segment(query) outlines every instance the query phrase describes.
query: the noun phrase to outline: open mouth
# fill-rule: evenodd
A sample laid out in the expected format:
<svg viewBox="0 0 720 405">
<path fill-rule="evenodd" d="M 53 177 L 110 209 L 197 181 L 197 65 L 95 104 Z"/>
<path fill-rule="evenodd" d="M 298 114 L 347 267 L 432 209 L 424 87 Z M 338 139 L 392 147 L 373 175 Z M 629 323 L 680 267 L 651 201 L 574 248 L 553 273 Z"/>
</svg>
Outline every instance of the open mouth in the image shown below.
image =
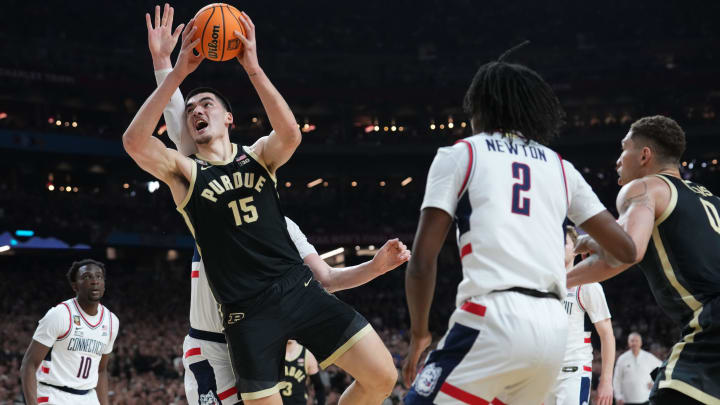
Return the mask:
<svg viewBox="0 0 720 405">
<path fill-rule="evenodd" d="M 200 131 L 204 129 L 208 126 L 208 123 L 206 121 L 202 120 L 199 120 L 195 122 L 195 129 L 198 131 Z"/>
</svg>

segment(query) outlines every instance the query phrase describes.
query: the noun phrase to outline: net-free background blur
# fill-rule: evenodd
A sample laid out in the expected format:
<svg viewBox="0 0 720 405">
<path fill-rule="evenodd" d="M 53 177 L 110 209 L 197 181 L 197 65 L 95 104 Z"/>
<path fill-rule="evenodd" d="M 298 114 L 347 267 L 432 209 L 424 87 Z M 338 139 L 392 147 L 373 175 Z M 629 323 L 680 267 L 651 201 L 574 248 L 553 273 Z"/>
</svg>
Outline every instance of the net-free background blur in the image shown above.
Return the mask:
<svg viewBox="0 0 720 405">
<path fill-rule="evenodd" d="M 552 146 L 578 167 L 612 211 L 617 188 L 614 164 L 622 137 L 635 118 L 660 113 L 674 117 L 689 136 L 682 174 L 720 193 L 720 117 L 720 26 L 716 21 L 720 3 L 712 1 L 661 2 L 644 0 L 631 2 L 451 1 L 367 0 L 356 3 L 329 1 L 231 3 L 251 16 L 256 24 L 260 63 L 293 109 L 305 136 L 294 158 L 278 172 L 278 187 L 285 212 L 301 226 L 320 253 L 345 248 L 329 261 L 356 265 L 387 238 L 397 236 L 411 244 L 427 171 L 435 150 L 471 133 L 460 102 L 476 68 L 526 38 L 533 42 L 510 59 L 538 70 L 554 87 L 567 113 L 567 126 Z M 182 339 L 188 329 L 189 271 L 193 243 L 164 185 L 156 184 L 123 153 L 120 137 L 135 112 L 155 86 L 143 15 L 156 4 L 148 1 L 34 2 L 12 0 L 4 2 L 0 30 L 0 347 L 0 404 L 20 401 L 19 362 L 40 316 L 51 306 L 73 294 L 63 275 L 73 260 L 90 256 L 108 263 L 106 303 L 123 321 L 111 366 L 114 404 L 184 403 L 180 360 Z M 645 347 L 662 358 L 679 333 L 655 305 L 642 275 L 632 270 L 604 284 L 621 353 L 630 330 L 644 334 Z M 372 321 L 400 364 L 406 350 L 407 317 L 401 268 L 360 288 L 338 294 Z M 205 63 L 180 87 L 186 91 L 200 84 L 215 86 L 230 97 L 235 113 L 234 142 L 249 143 L 270 130 L 258 99 L 237 62 Z M 460 270 L 452 232 L 440 257 L 438 289 L 432 315 L 432 331 L 441 336 L 452 308 Z M 205 2 L 175 2 L 175 25 L 188 20 Z M 333 403 L 349 379 L 332 368 L 326 375 Z M 398 404 L 404 390 L 399 384 L 391 401 Z M 162 121 L 158 127 L 159 138 L 167 140 Z"/>
</svg>

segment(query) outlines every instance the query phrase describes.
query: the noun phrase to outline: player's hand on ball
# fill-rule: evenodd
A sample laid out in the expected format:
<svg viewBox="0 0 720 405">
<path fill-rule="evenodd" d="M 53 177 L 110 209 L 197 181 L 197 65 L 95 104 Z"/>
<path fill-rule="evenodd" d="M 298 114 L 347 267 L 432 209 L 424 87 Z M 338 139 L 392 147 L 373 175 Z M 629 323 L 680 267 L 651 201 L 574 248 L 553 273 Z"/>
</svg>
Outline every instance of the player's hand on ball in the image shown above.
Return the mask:
<svg viewBox="0 0 720 405">
<path fill-rule="evenodd" d="M 239 20 L 243 26 L 246 34 L 245 36 L 239 31 L 234 31 L 234 33 L 240 40 L 243 44 L 242 50 L 240 52 L 237 57 L 238 61 L 244 68 L 248 74 L 255 74 L 260 68 L 257 56 L 257 51 L 255 30 L 255 26 L 249 16 L 244 12 L 242 12 L 242 16 Z"/>
<path fill-rule="evenodd" d="M 408 247 L 397 238 L 387 241 L 372 259 L 376 269 L 382 274 L 394 269 L 410 259 L 411 253 L 407 248 Z"/>
<path fill-rule="evenodd" d="M 193 40 L 193 36 L 197 28 L 195 25 L 195 20 L 191 19 L 184 28 L 182 35 L 182 46 L 173 70 L 176 71 L 185 77 L 194 71 L 205 58 L 202 54 L 195 54 L 194 47 L 200 42 L 200 38 Z"/>
<path fill-rule="evenodd" d="M 413 382 L 417 373 L 417 365 L 420 357 L 430 344 L 432 339 L 430 332 L 426 330 L 422 332 L 411 332 L 411 337 L 410 344 L 407 356 L 404 361 L 402 371 L 403 381 L 406 388 L 409 388 Z"/>
<path fill-rule="evenodd" d="M 161 18 L 160 10 L 160 6 L 155 6 L 154 27 L 153 25 L 150 14 L 146 13 L 146 22 L 148 33 L 148 45 L 153 59 L 169 58 L 183 30 L 184 24 L 180 24 L 173 32 L 172 27 L 174 14 L 174 10 L 170 5 L 166 3 Z"/>
<path fill-rule="evenodd" d="M 597 392 L 596 401 L 598 405 L 612 405 L 613 401 L 613 391 L 612 384 L 608 382 L 601 381 L 598 385 Z"/>
</svg>

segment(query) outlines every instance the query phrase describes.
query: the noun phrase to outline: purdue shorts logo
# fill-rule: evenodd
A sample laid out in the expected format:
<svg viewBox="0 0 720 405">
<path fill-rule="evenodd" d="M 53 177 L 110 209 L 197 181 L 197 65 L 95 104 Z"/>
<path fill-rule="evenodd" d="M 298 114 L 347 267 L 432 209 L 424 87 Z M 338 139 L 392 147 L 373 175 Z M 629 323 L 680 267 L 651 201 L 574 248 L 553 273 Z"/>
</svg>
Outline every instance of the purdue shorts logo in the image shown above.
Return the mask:
<svg viewBox="0 0 720 405">
<path fill-rule="evenodd" d="M 438 380 L 442 372 L 442 368 L 432 363 L 425 366 L 420 374 L 417 378 L 415 382 L 415 389 L 418 394 L 426 397 L 430 395 L 434 390 Z"/>
<path fill-rule="evenodd" d="M 209 392 L 205 394 L 201 394 L 199 397 L 199 404 L 202 405 L 221 405 L 221 403 L 215 396 L 212 391 L 209 391 Z"/>
<path fill-rule="evenodd" d="M 228 314 L 228 319 L 227 323 L 230 325 L 240 321 L 245 318 L 245 314 L 241 312 L 236 312 L 238 313 L 232 313 Z"/>
</svg>

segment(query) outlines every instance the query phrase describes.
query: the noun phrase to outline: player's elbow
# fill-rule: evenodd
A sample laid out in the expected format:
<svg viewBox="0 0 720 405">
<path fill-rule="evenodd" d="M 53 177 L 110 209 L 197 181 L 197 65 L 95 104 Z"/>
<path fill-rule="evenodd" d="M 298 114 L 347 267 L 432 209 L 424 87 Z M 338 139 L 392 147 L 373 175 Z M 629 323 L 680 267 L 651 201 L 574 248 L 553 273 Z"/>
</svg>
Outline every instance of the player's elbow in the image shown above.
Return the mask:
<svg viewBox="0 0 720 405">
<path fill-rule="evenodd" d="M 637 253 L 637 249 L 635 244 L 633 240 L 626 234 L 625 236 L 615 248 L 615 252 L 612 252 L 613 256 L 620 262 L 623 264 L 633 264 L 642 259 L 642 255 L 638 260 Z"/>
</svg>

